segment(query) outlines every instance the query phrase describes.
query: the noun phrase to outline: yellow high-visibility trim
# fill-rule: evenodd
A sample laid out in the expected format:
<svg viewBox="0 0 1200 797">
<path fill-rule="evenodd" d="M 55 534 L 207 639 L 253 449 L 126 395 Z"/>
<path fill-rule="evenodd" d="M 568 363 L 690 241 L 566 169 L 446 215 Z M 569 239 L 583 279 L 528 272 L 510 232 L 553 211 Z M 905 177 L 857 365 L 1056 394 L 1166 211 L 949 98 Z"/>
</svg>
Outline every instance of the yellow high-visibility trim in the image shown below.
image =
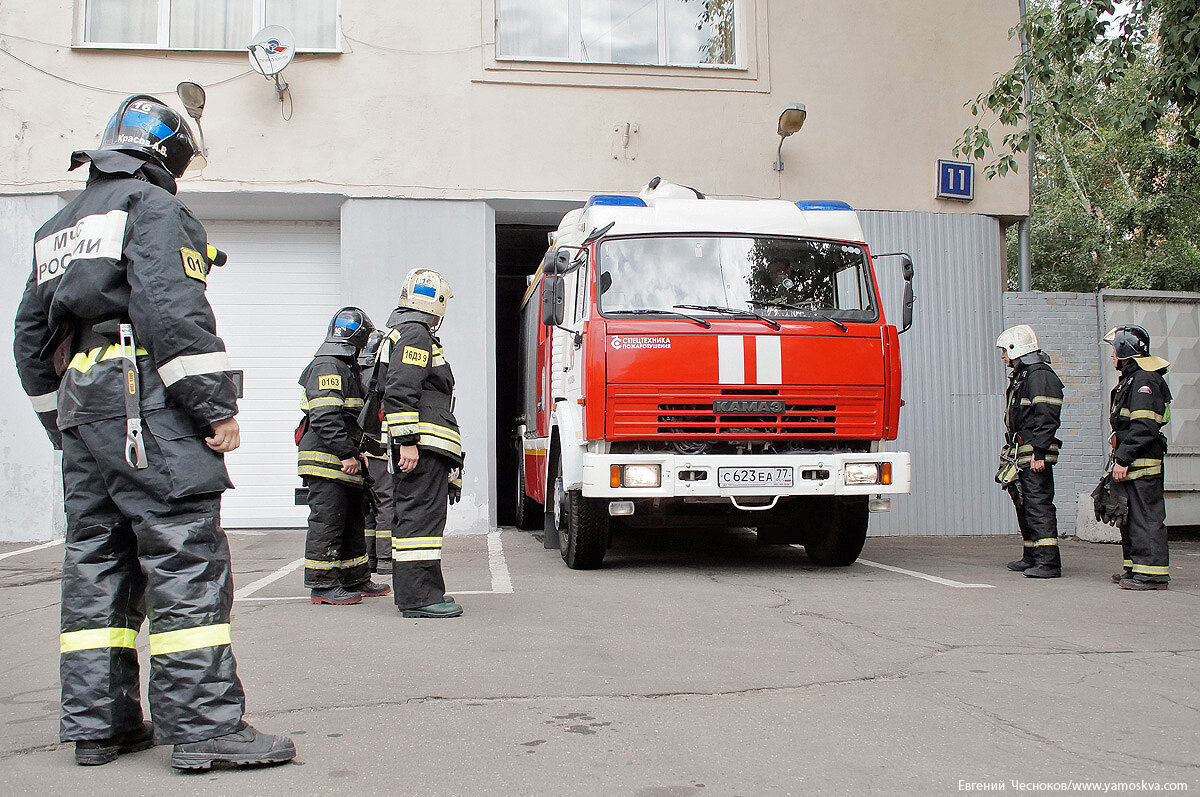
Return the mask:
<svg viewBox="0 0 1200 797">
<path fill-rule="evenodd" d="M 88 629 L 60 634 L 60 652 L 64 653 L 88 650 L 110 648 L 135 648 L 135 642 L 138 631 L 134 629 L 120 627 Z"/>
<path fill-rule="evenodd" d="M 1032 541 L 1027 540 L 1023 541 L 1023 546 L 1028 548 L 1029 547 L 1034 547 L 1035 545 L 1036 544 Z"/>
<path fill-rule="evenodd" d="M 69 362 L 68 368 L 87 374 L 98 362 L 121 358 L 123 354 L 122 347 L 118 344 L 113 344 L 107 347 L 97 347 L 85 352 L 76 353 Z M 148 350 L 138 346 L 135 351 L 136 356 L 148 355 Z"/>
<path fill-rule="evenodd" d="M 341 465 L 341 460 L 335 455 L 324 452 L 316 451 L 299 451 L 299 458 L 303 460 L 307 460 L 315 462 L 321 462 Z"/>
<path fill-rule="evenodd" d="M 462 456 L 462 446 L 457 442 L 446 440 L 436 436 L 422 433 L 418 441 L 418 445 L 431 448 L 435 448 L 443 450 L 456 456 Z"/>
<path fill-rule="evenodd" d="M 449 427 L 431 423 L 425 422 L 419 424 L 419 431 L 423 434 L 432 434 L 454 442 L 461 442 L 461 436 L 457 431 Z"/>
<path fill-rule="evenodd" d="M 1057 538 L 1043 538 L 1045 539 L 1040 539 L 1033 543 L 1034 547 L 1046 547 L 1050 546 L 1057 547 L 1059 544 Z"/>
<path fill-rule="evenodd" d="M 1131 568 L 1133 563 L 1132 564 L 1132 560 L 1128 559 L 1124 559 L 1123 562 L 1123 566 L 1126 568 Z"/>
<path fill-rule="evenodd" d="M 1023 398 L 1019 400 L 1020 406 L 1032 406 L 1032 401 L 1028 398 Z"/>
<path fill-rule="evenodd" d="M 231 635 L 230 624 L 223 623 L 159 633 L 150 633 L 149 638 L 151 655 L 161 655 L 231 644 Z"/>
<path fill-rule="evenodd" d="M 443 537 L 392 537 L 392 545 L 393 549 L 424 547 L 441 547 Z"/>
<path fill-rule="evenodd" d="M 360 486 L 364 483 L 363 477 L 357 474 L 353 475 L 347 474 L 339 470 L 318 465 L 308 465 L 302 464 L 298 466 L 298 475 L 303 476 L 310 476 L 340 481 L 355 485 Z"/>
<path fill-rule="evenodd" d="M 345 403 L 343 399 L 339 397 L 321 397 L 308 400 L 308 408 L 313 409 L 323 407 L 342 407 Z"/>
<path fill-rule="evenodd" d="M 1132 572 L 1148 575 L 1169 575 L 1169 566 L 1157 566 L 1137 564 L 1132 564 L 1131 568 Z"/>
<path fill-rule="evenodd" d="M 385 420 L 389 425 L 397 423 L 410 424 L 415 424 L 419 422 L 419 412 L 415 411 L 400 411 L 385 414 Z"/>
<path fill-rule="evenodd" d="M 336 568 L 349 568 L 368 563 L 368 558 L 365 554 L 350 560 L 343 560 L 323 561 L 319 560 L 305 559 L 305 567 L 309 569 L 324 570 L 328 570 Z"/>
<path fill-rule="evenodd" d="M 1062 406 L 1064 400 L 1047 396 L 1035 396 L 1032 400 L 1031 404 L 1039 404 L 1039 403 L 1057 406 Z"/>
<path fill-rule="evenodd" d="M 361 409 L 365 404 L 364 399 L 354 398 L 346 398 L 344 401 L 344 406 L 348 409 Z"/>
<path fill-rule="evenodd" d="M 378 529 L 377 532 L 377 538 L 386 538 L 390 540 L 392 536 L 391 530 L 387 529 Z"/>
<path fill-rule="evenodd" d="M 1151 410 L 1135 410 L 1130 413 L 1128 417 L 1132 420 L 1143 419 L 1148 419 L 1153 420 L 1160 424 L 1165 423 L 1165 417 Z"/>
<path fill-rule="evenodd" d="M 364 529 L 364 533 L 365 537 L 373 538 L 377 537 L 378 532 L 374 529 L 368 529 Z"/>
<path fill-rule="evenodd" d="M 397 562 L 414 561 L 434 561 L 442 559 L 441 548 L 429 549 L 397 550 L 393 547 L 392 560 Z"/>
</svg>

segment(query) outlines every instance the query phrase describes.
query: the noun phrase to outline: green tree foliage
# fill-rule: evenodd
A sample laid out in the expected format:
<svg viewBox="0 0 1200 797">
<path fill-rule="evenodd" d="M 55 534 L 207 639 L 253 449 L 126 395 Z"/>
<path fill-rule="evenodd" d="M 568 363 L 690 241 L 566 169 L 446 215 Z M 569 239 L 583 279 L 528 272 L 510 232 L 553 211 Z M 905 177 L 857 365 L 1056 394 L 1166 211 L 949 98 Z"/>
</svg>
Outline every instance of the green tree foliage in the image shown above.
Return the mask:
<svg viewBox="0 0 1200 797">
<path fill-rule="evenodd" d="M 1092 291 L 1098 286 L 1145 289 L 1200 290 L 1200 164 L 1196 140 L 1200 124 L 1200 0 L 1138 0 L 1119 4 L 1109 0 L 1031 0 L 1026 23 L 1014 32 L 1029 35 L 1029 47 L 1010 71 L 996 78 L 991 89 L 967 104 L 976 115 L 989 114 L 1007 128 L 999 147 L 994 148 L 988 128 L 981 123 L 965 131 L 955 152 L 989 162 L 983 170 L 988 179 L 1018 170 L 1015 155 L 1034 143 L 1033 277 L 1035 289 Z M 1027 82 L 1033 96 L 1027 114 L 1022 95 Z"/>
</svg>

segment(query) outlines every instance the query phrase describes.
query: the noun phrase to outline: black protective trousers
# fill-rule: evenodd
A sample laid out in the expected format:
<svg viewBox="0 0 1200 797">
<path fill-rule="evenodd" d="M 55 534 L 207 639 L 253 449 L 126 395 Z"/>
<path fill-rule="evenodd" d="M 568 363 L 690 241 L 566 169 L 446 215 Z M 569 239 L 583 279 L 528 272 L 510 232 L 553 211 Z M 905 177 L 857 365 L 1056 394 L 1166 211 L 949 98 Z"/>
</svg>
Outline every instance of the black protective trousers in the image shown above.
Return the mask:
<svg viewBox="0 0 1200 797">
<path fill-rule="evenodd" d="M 1044 565 L 1054 568 L 1061 568 L 1056 510 L 1054 503 L 1055 490 L 1052 464 L 1047 464 L 1043 471 L 1037 473 L 1026 467 L 1018 470 L 1017 482 L 1008 488 L 1015 507 L 1019 527 L 1023 542 L 1023 559 L 1027 562 Z"/>
<path fill-rule="evenodd" d="M 125 420 L 121 418 L 88 423 L 63 431 L 63 470 L 67 526 L 62 582 L 60 671 L 62 692 L 61 741 L 100 740 L 139 726 L 142 721 L 136 637 L 143 620 L 149 614 L 150 673 L 148 698 L 158 744 L 170 744 L 204 740 L 238 729 L 244 710 L 244 696 L 230 644 L 230 614 L 233 592 L 228 542 L 219 524 L 219 505 L 224 469 L 207 467 L 215 456 L 197 436 L 156 428 L 146 418 L 145 444 L 149 467 L 132 469 L 124 460 Z M 202 488 L 210 492 L 170 498 Z"/>
<path fill-rule="evenodd" d="M 1169 549 L 1165 518 L 1166 516 L 1163 476 L 1144 476 L 1137 479 L 1113 482 L 1114 487 L 1123 491 L 1129 502 L 1128 521 L 1120 528 L 1125 567 L 1135 579 L 1154 582 L 1169 582 Z"/>
<path fill-rule="evenodd" d="M 364 487 L 325 478 L 306 476 L 303 481 L 308 488 L 309 521 L 306 541 L 304 587 L 311 589 L 325 589 L 340 585 L 352 590 L 368 581 L 370 574 L 364 536 Z"/>
<path fill-rule="evenodd" d="M 447 459 L 429 450 L 421 449 L 416 467 L 409 473 L 395 472 L 393 480 L 394 516 L 392 534 L 393 590 L 397 607 L 401 610 L 416 608 L 442 602 L 445 596 L 445 586 L 441 567 L 442 545 L 448 510 L 448 480 L 451 464 Z"/>
<path fill-rule="evenodd" d="M 374 512 L 368 512 L 366 520 L 366 542 L 368 558 L 372 572 L 379 572 L 378 563 L 387 564 L 383 572 L 390 572 L 392 544 L 391 540 L 394 509 L 393 504 L 393 477 L 388 471 L 388 460 L 371 457 L 366 457 L 368 469 L 374 483 Z"/>
</svg>

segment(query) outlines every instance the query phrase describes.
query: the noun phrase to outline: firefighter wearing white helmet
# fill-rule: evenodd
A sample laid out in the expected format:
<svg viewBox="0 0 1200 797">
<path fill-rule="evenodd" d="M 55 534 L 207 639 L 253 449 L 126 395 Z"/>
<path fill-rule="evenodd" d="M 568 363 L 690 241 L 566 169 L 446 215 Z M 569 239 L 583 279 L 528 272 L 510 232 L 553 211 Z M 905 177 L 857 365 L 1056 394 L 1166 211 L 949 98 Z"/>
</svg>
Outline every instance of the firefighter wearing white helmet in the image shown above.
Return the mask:
<svg viewBox="0 0 1200 797">
<path fill-rule="evenodd" d="M 464 456 L 458 425 L 453 414 L 453 375 L 440 342 L 433 334 L 440 324 L 453 293 L 447 281 L 437 271 L 417 267 L 407 274 L 380 348 L 380 361 L 384 366 L 382 409 L 388 438 L 394 512 L 391 541 L 393 590 L 397 607 L 405 617 L 442 618 L 460 616 L 464 610 L 446 594 L 441 567 L 443 537 L 449 504 L 457 503 L 461 494 L 461 469 Z"/>
<path fill-rule="evenodd" d="M 996 481 L 1009 492 L 1016 509 L 1019 528 L 1023 539 L 1023 556 L 1007 564 L 1009 569 L 1033 578 L 1054 578 L 1062 575 L 1054 495 L 1053 465 L 1057 462 L 1061 442 L 1057 437 L 1063 400 L 1063 383 L 1050 365 L 1050 358 L 1042 351 L 1034 329 L 1026 324 L 1005 329 L 995 343 L 1003 361 L 1011 370 L 1005 408 L 1005 440 Z"/>
<path fill-rule="evenodd" d="M 1123 570 L 1112 577 L 1121 588 L 1133 590 L 1166 589 L 1169 581 L 1169 555 L 1165 515 L 1163 462 L 1167 449 L 1167 441 L 1162 429 L 1170 420 L 1171 392 L 1164 378 L 1169 361 L 1150 355 L 1150 335 L 1142 326 L 1124 325 L 1111 330 L 1103 340 L 1112 346 L 1112 362 L 1121 375 L 1110 396 L 1110 419 L 1113 447 L 1107 474 L 1111 479 L 1111 490 L 1128 505 L 1128 513 L 1119 524 L 1124 554 Z"/>
</svg>

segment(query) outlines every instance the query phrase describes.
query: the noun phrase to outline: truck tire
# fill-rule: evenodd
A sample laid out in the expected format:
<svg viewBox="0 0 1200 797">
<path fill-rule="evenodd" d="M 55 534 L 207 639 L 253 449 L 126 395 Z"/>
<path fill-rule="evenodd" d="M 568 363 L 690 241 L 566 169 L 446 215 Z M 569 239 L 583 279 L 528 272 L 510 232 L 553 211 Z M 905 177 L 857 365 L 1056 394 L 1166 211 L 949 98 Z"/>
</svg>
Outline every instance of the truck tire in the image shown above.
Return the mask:
<svg viewBox="0 0 1200 797">
<path fill-rule="evenodd" d="M 609 527 L 609 518 L 604 501 L 585 498 L 579 490 L 566 490 L 562 498 L 562 505 L 556 513 L 561 557 L 569 568 L 582 570 L 600 568 L 606 553 Z M 556 462 L 557 480 L 562 479 L 561 456 Z"/>
<path fill-rule="evenodd" d="M 828 510 L 813 518 L 806 526 L 803 533 L 803 542 L 806 553 L 815 564 L 828 567 L 843 567 L 853 564 L 861 552 L 865 542 L 869 519 L 868 496 L 847 498 L 834 498 L 829 501 Z"/>
<path fill-rule="evenodd" d="M 524 453 L 522 449 L 518 448 L 516 454 L 517 465 L 516 470 L 515 526 L 519 529 L 527 531 L 537 530 L 543 528 L 543 506 L 527 495 L 525 485 Z"/>
</svg>

